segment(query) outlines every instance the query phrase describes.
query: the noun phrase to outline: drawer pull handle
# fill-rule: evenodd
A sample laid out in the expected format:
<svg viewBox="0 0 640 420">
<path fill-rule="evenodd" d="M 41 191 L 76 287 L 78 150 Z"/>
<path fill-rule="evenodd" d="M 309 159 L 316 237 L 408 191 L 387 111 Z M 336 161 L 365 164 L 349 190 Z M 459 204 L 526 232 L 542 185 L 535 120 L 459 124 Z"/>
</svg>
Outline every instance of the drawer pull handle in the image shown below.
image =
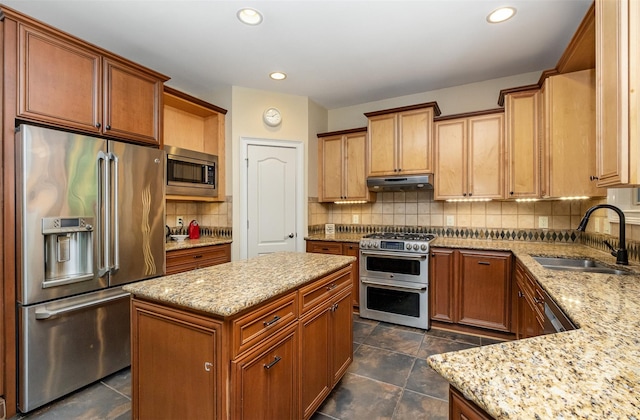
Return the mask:
<svg viewBox="0 0 640 420">
<path fill-rule="evenodd" d="M 538 304 L 543 302 L 544 301 L 538 298 L 539 297 L 534 297 L 533 299 L 534 303 Z"/>
<path fill-rule="evenodd" d="M 282 359 L 278 356 L 275 356 L 274 360 L 270 363 L 268 364 L 264 364 L 264 368 L 266 369 L 270 369 L 271 368 L 281 360 Z"/>
<path fill-rule="evenodd" d="M 330 284 L 332 285 L 327 286 L 326 290 L 327 289 L 329 291 L 330 291 L 336 288 L 338 286 L 334 283 Z"/>
<path fill-rule="evenodd" d="M 198 259 L 203 257 L 203 255 L 194 255 L 193 257 L 194 259 Z"/>
<path fill-rule="evenodd" d="M 268 327 L 272 325 L 281 319 L 277 314 L 272 320 L 263 322 L 263 325 L 266 327 Z"/>
<path fill-rule="evenodd" d="M 323 247 L 322 250 L 324 251 L 328 251 L 329 249 L 330 248 Z"/>
<path fill-rule="evenodd" d="M 490 262 L 480 261 L 477 263 L 480 265 L 490 265 Z"/>
</svg>

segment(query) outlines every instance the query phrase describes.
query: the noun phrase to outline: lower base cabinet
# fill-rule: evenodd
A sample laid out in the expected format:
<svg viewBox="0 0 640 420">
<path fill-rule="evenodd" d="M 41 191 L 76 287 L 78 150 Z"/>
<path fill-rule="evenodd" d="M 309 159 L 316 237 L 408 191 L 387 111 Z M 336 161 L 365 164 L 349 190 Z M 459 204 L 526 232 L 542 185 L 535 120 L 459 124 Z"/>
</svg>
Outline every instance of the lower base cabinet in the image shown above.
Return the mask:
<svg viewBox="0 0 640 420">
<path fill-rule="evenodd" d="M 187 418 L 192 419 L 309 419 L 347 370 L 353 359 L 352 286 L 352 266 L 348 266 L 281 296 L 258 305 L 248 312 L 229 317 L 208 316 L 146 300 L 133 296 L 132 303 L 132 404 L 133 419 Z"/>
<path fill-rule="evenodd" d="M 537 336 L 543 334 L 545 321 L 544 308 L 544 294 L 535 280 L 519 262 L 516 262 L 514 277 L 514 283 L 517 293 L 517 300 L 515 303 L 516 323 L 516 339 L 522 339 Z"/>
<path fill-rule="evenodd" d="M 172 250 L 166 252 L 166 275 L 174 274 L 224 263 L 231 261 L 231 244 L 220 244 L 189 248 Z"/>
<path fill-rule="evenodd" d="M 449 420 L 492 420 L 491 416 L 487 414 L 484 410 L 471 401 L 466 399 L 463 394 L 452 386 L 449 387 Z"/>
<path fill-rule="evenodd" d="M 313 253 L 319 253 L 339 255 L 352 256 L 356 258 L 353 269 L 353 291 L 352 295 L 353 307 L 358 308 L 359 306 L 359 282 L 360 278 L 359 271 L 359 244 L 351 242 L 321 241 L 309 240 L 306 244 L 306 252 Z"/>
</svg>

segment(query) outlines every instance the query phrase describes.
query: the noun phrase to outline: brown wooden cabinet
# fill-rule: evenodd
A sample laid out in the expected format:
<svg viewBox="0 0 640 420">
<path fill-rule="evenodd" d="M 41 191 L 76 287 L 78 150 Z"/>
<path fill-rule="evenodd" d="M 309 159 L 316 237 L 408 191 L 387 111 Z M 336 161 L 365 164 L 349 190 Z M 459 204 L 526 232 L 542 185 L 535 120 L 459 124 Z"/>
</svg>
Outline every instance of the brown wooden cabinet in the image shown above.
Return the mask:
<svg viewBox="0 0 640 420">
<path fill-rule="evenodd" d="M 172 250 L 166 252 L 166 275 L 174 274 L 191 270 L 229 262 L 231 259 L 231 253 L 230 244 L 222 244 L 220 245 L 213 245 Z"/>
<path fill-rule="evenodd" d="M 358 243 L 348 242 L 322 241 L 307 241 L 306 246 L 306 252 L 317 253 L 352 256 L 356 258 L 356 262 L 354 263 L 352 273 L 353 291 L 352 295 L 353 307 L 359 307 L 359 286 L 360 282 L 359 269 L 359 260 L 360 256 Z"/>
<path fill-rule="evenodd" d="M 593 197 L 606 196 L 606 189 L 597 187 L 595 124 L 595 71 L 591 69 L 570 73 L 551 76 L 546 79 L 542 88 L 543 106 L 543 169 L 542 196 L 547 198 L 581 196 Z"/>
<path fill-rule="evenodd" d="M 18 94 L 17 115 L 23 119 L 120 139 L 155 145 L 161 144 L 161 107 L 163 83 L 169 78 L 92 46 L 80 40 L 45 26 L 37 27 L 20 23 L 18 47 Z"/>
<path fill-rule="evenodd" d="M 199 201 L 225 201 L 225 149 L 225 121 L 227 110 L 214 105 L 172 88 L 165 86 L 163 95 L 164 103 L 164 132 L 163 136 L 165 145 L 172 146 L 218 156 L 218 177 L 217 184 L 218 196 L 210 198 L 191 196 L 181 196 L 167 195 L 168 199 Z"/>
<path fill-rule="evenodd" d="M 132 409 L 134 419 L 182 418 L 212 419 L 221 418 L 221 413 L 216 396 L 221 389 L 220 338 L 221 324 L 209 318 L 151 303 L 134 300 L 132 304 Z"/>
<path fill-rule="evenodd" d="M 522 339 L 537 336 L 543 333 L 545 320 L 544 305 L 545 294 L 538 284 L 519 261 L 516 261 L 514 273 L 514 285 L 517 289 L 517 300 L 514 304 L 516 307 L 516 335 L 517 339 Z"/>
<path fill-rule="evenodd" d="M 507 163 L 506 177 L 507 181 L 506 190 L 506 198 L 535 198 L 540 197 L 540 128 L 540 89 L 534 89 L 505 94 L 505 128 Z"/>
<path fill-rule="evenodd" d="M 297 394 L 298 384 L 298 326 L 294 324 L 287 328 L 281 333 L 242 356 L 232 362 L 232 381 L 235 385 L 233 397 L 234 398 L 232 418 L 237 419 L 259 420 L 284 419 L 294 420 L 298 418 L 297 401 L 291 397 Z"/>
<path fill-rule="evenodd" d="M 352 327 L 351 292 L 352 292 L 350 274 L 343 271 L 329 277 L 324 281 L 300 289 L 300 329 L 302 358 L 301 363 L 305 368 L 302 373 L 301 382 L 301 418 L 308 419 L 312 415 L 346 371 L 352 360 L 353 355 L 352 340 L 353 334 Z"/>
<path fill-rule="evenodd" d="M 376 196 L 370 194 L 366 184 L 366 177 L 367 173 L 365 165 L 366 147 L 366 128 L 338 132 L 324 133 L 318 134 L 318 188 L 320 202 L 333 202 L 347 200 L 356 200 L 369 201 Z"/>
<path fill-rule="evenodd" d="M 511 272 L 512 256 L 511 252 L 491 251 L 483 251 L 464 249 L 455 250 L 444 248 L 432 247 L 430 254 L 430 316 L 432 320 L 510 333 L 511 323 Z"/>
<path fill-rule="evenodd" d="M 640 38 L 640 3 L 636 0 L 595 0 L 596 34 L 596 115 L 597 166 L 598 186 L 605 187 L 640 185 L 640 97 Z"/>
<path fill-rule="evenodd" d="M 472 401 L 465 398 L 463 394 L 452 386 L 449 387 L 449 420 L 490 420 L 493 418 L 485 412 L 485 411 Z"/>
<path fill-rule="evenodd" d="M 475 198 L 484 198 L 499 199 L 504 197 L 504 112 L 492 112 L 482 115 L 469 117 L 440 119 L 435 124 L 435 174 L 434 199 L 439 200 Z"/>
<path fill-rule="evenodd" d="M 380 176 L 404 174 L 418 174 L 433 173 L 432 129 L 434 116 L 440 113 L 436 103 L 432 102 L 403 108 L 365 113 L 368 119 L 367 154 L 367 160 L 368 176 Z"/>
</svg>

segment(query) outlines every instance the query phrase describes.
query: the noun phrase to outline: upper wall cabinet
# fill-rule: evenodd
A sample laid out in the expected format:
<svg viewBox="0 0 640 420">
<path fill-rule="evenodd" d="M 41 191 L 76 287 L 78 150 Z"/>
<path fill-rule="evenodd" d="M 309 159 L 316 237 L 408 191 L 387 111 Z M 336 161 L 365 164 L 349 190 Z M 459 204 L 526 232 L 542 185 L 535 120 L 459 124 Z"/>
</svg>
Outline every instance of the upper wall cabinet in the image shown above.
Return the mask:
<svg viewBox="0 0 640 420">
<path fill-rule="evenodd" d="M 28 23 L 18 22 L 18 94 L 17 117 L 29 121 L 40 122 L 93 134 L 137 142 L 157 145 L 161 144 L 161 107 L 163 83 L 168 78 L 48 27 L 33 21 Z"/>
<path fill-rule="evenodd" d="M 168 199 L 218 201 L 225 201 L 225 121 L 227 110 L 221 108 L 177 90 L 169 87 L 164 87 L 164 145 L 172 146 L 201 152 L 218 156 L 218 196 L 213 198 L 174 196 L 167 196 Z"/>
<path fill-rule="evenodd" d="M 506 198 L 536 198 L 540 196 L 540 152 L 539 129 L 540 90 L 535 89 L 505 94 L 505 126 L 507 165 L 507 173 Z"/>
<path fill-rule="evenodd" d="M 433 173 L 432 132 L 434 116 L 441 115 L 436 102 L 380 111 L 365 113 L 368 119 L 367 154 L 368 176 L 377 176 Z"/>
<path fill-rule="evenodd" d="M 500 199 L 504 197 L 504 116 L 502 112 L 492 112 L 485 115 L 438 120 L 435 124 L 435 150 L 434 199 L 438 200 L 461 199 Z"/>
<path fill-rule="evenodd" d="M 640 2 L 636 0 L 596 0 L 596 93 L 597 167 L 598 185 L 605 187 L 635 185 L 640 185 L 640 41 Z"/>
<path fill-rule="evenodd" d="M 594 197 L 606 196 L 606 189 L 597 188 L 596 179 L 595 102 L 595 71 L 591 69 L 570 73 L 551 76 L 546 79 L 542 88 L 543 105 L 542 119 L 544 139 L 542 196 L 549 198 L 580 196 Z"/>
<path fill-rule="evenodd" d="M 366 184 L 366 171 L 365 164 L 366 138 L 367 132 L 365 128 L 318 134 L 318 141 L 319 171 L 318 176 L 319 202 L 332 202 L 350 200 L 356 200 L 369 201 L 376 196 L 370 193 Z"/>
</svg>

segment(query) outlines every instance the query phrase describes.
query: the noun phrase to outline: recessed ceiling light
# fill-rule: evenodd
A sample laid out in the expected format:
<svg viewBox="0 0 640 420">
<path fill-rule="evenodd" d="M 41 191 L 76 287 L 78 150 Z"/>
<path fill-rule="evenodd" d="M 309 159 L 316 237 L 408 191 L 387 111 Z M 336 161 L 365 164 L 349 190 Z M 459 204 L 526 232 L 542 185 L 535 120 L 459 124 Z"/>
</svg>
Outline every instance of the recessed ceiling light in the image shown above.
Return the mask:
<svg viewBox="0 0 640 420">
<path fill-rule="evenodd" d="M 259 25 L 263 19 L 262 14 L 258 11 L 254 9 L 250 8 L 244 8 L 237 11 L 237 16 L 240 21 L 248 25 Z"/>
<path fill-rule="evenodd" d="M 487 21 L 490 23 L 498 23 L 503 22 L 509 19 L 515 15 L 516 9 L 512 7 L 502 7 L 497 9 L 490 13 L 487 17 Z"/>
<path fill-rule="evenodd" d="M 273 72 L 269 74 L 269 77 L 274 80 L 282 80 L 286 79 L 287 75 L 285 73 L 281 72 Z"/>
</svg>

